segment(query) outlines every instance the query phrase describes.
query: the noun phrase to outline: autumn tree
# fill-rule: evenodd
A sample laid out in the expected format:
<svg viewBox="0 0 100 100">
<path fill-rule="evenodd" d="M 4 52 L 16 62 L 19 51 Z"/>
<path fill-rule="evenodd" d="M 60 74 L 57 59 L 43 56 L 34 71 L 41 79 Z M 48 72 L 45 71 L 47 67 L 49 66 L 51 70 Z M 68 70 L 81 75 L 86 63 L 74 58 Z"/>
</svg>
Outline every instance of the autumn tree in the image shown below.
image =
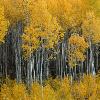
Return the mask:
<svg viewBox="0 0 100 100">
<path fill-rule="evenodd" d="M 55 44 L 56 45 L 60 38 L 62 38 L 63 32 L 62 28 L 61 28 L 57 22 L 57 21 L 56 17 L 52 16 L 49 12 L 47 8 L 47 4 L 46 4 L 45 0 L 39 1 L 41 0 L 36 0 L 38 1 L 29 1 L 28 6 L 29 12 L 30 10 L 29 18 L 29 22 L 25 28 L 25 29 L 24 33 L 22 37 L 23 41 L 23 47 L 22 45 L 25 54 L 28 59 L 28 63 L 27 70 L 29 74 L 28 75 L 28 82 L 29 80 L 31 81 L 27 83 L 31 84 L 29 83 L 32 82 L 32 70 L 33 68 L 35 72 L 34 65 L 34 58 L 33 51 L 38 52 L 38 55 L 40 55 L 40 57 L 35 59 L 39 60 L 36 63 L 36 71 L 37 79 L 39 79 L 42 85 L 42 80 L 43 68 L 42 68 L 44 64 L 44 55 L 46 55 L 46 52 L 45 52 L 47 49 L 54 48 Z"/>
<path fill-rule="evenodd" d="M 22 59 L 21 54 L 22 56 L 22 51 L 21 47 L 22 43 L 21 36 L 22 35 L 25 22 L 26 14 L 27 16 L 26 11 L 27 13 L 26 7 L 27 9 L 26 4 L 26 2 L 22 0 L 3 0 L 4 10 L 5 17 L 9 20 L 10 24 L 10 29 L 8 29 L 12 31 L 10 32 L 12 36 L 12 41 L 13 45 L 12 45 L 13 47 L 14 55 L 13 55 L 15 58 L 16 76 L 16 78 L 17 82 L 21 82 L 21 64 L 22 60 L 21 62 Z"/>
<path fill-rule="evenodd" d="M 89 11 L 88 13 L 87 11 L 86 17 L 83 22 L 83 27 L 82 25 L 83 30 L 83 34 L 89 45 L 90 53 L 90 59 L 89 63 L 88 67 L 89 65 L 88 73 L 90 73 L 90 71 L 94 69 L 94 53 L 93 55 L 94 50 L 94 46 L 92 45 L 97 45 L 100 41 L 99 36 L 100 28 L 99 30 L 100 18 L 96 17 L 94 13 L 94 11 Z M 98 56 L 97 59 L 98 61 Z"/>
<path fill-rule="evenodd" d="M 1 49 L 2 51 L 2 45 L 4 45 L 5 41 L 5 36 L 6 38 L 8 31 L 7 33 L 9 25 L 9 21 L 5 18 L 4 10 L 4 6 L 2 1 L 0 1 L 0 51 L 2 54 Z M 1 55 L 0 60 L 0 72 L 1 72 L 3 76 L 4 73 L 6 77 L 7 75 L 7 70 L 6 72 L 7 68 L 6 67 L 8 66 L 3 66 L 3 68 L 1 64 L 2 58 L 1 60 L 2 56 Z M 5 73 L 2 72 L 5 71 Z M 3 49 L 3 51 L 4 51 L 4 50 Z M 4 57 L 4 56 L 3 55 L 3 57 Z"/>
</svg>

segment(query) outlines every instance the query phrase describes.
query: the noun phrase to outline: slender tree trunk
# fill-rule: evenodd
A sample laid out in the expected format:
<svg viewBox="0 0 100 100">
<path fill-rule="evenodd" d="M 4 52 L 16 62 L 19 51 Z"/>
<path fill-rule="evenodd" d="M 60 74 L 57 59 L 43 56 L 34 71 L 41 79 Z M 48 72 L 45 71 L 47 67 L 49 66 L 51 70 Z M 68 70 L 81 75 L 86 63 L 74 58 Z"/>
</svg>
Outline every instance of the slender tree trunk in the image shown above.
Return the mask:
<svg viewBox="0 0 100 100">
<path fill-rule="evenodd" d="M 95 73 L 94 60 L 93 49 L 91 40 L 89 40 L 90 50 L 90 54 L 89 67 L 89 72 L 93 73 L 91 74 L 95 74 Z"/>
<path fill-rule="evenodd" d="M 31 89 L 31 88 L 33 81 L 32 75 L 32 71 L 34 67 L 34 58 L 33 54 L 31 54 L 28 61 L 27 68 L 27 84 L 30 91 Z"/>
<path fill-rule="evenodd" d="M 96 72 L 98 72 L 98 65 L 99 67 L 98 63 L 99 65 L 98 58 L 99 60 L 99 55 L 98 44 L 96 47 Z"/>
<path fill-rule="evenodd" d="M 83 66 L 84 68 L 83 64 L 83 60 L 81 63 L 81 73 L 82 77 L 84 72 L 83 71 Z"/>
<path fill-rule="evenodd" d="M 86 55 L 87 59 L 86 57 L 87 61 L 87 66 L 86 64 L 87 72 L 87 76 L 89 73 L 89 59 L 88 55 L 89 57 L 88 51 L 87 49 L 87 53 L 86 51 L 87 54 Z"/>
</svg>

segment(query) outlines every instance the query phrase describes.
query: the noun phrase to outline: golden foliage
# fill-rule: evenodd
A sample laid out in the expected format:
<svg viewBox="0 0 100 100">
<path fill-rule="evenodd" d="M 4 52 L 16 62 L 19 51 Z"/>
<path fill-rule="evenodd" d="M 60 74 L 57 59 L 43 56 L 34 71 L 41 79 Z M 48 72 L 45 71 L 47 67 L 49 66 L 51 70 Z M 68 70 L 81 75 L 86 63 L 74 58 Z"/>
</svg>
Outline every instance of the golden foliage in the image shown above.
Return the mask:
<svg viewBox="0 0 100 100">
<path fill-rule="evenodd" d="M 85 50 L 88 48 L 88 44 L 85 40 L 83 36 L 79 36 L 78 34 L 74 34 L 70 36 L 72 37 L 69 38 L 69 42 L 68 53 L 68 58 L 69 64 L 70 66 L 74 66 L 77 62 L 78 61 L 84 61 L 85 57 L 84 52 L 85 54 Z"/>
<path fill-rule="evenodd" d="M 100 23 L 100 18 L 95 16 L 94 12 L 93 11 L 89 11 L 88 13 L 87 11 L 86 17 L 83 21 L 83 25 L 82 26 L 83 30 L 83 34 L 84 36 L 87 40 L 88 42 L 88 39 L 91 39 L 94 44 L 95 42 L 95 44 L 100 42 L 100 27 L 99 29 Z"/>
<path fill-rule="evenodd" d="M 25 34 L 22 35 L 22 38 L 23 42 L 22 47 L 24 51 L 24 56 L 26 57 L 30 56 L 28 55 L 31 54 L 35 49 L 36 51 L 36 47 L 37 49 L 39 45 L 39 42 L 37 34 L 35 30 L 34 31 L 34 27 L 33 29 L 30 25 L 30 27 L 26 27 L 25 30 Z"/>
<path fill-rule="evenodd" d="M 41 85 L 40 85 L 37 83 L 33 83 L 32 88 L 31 94 L 29 95 L 31 99 L 32 100 L 38 100 L 36 99 L 41 100 L 42 98 L 42 89 Z"/>
<path fill-rule="evenodd" d="M 1 88 L 0 98 L 3 100 L 9 99 L 7 100 L 13 100 L 12 97 L 11 88 L 6 85 L 8 84 L 4 84 Z"/>
<path fill-rule="evenodd" d="M 61 81 L 60 81 L 57 79 L 51 80 L 47 80 L 49 81 L 44 84 L 46 85 L 42 87 L 41 85 L 37 83 L 33 83 L 31 92 L 29 94 L 28 92 L 25 85 L 21 83 L 20 84 L 16 84 L 14 81 L 12 85 L 4 84 L 2 85 L 0 93 L 0 100 L 52 100 L 50 99 L 55 100 L 81 100 L 79 99 L 84 100 L 84 99 L 93 100 L 99 100 L 100 98 L 100 77 L 95 77 L 91 75 L 84 75 L 83 78 L 81 78 L 80 82 L 75 81 L 75 83 L 73 80 L 73 84 L 70 84 L 70 82 L 68 78 L 66 78 Z"/>
<path fill-rule="evenodd" d="M 97 94 L 99 84 L 96 82 L 96 78 L 91 75 L 87 76 L 85 74 L 84 78 L 79 82 L 81 83 L 75 83 L 73 87 L 73 92 L 74 96 L 76 99 L 80 99 L 84 100 L 85 99 L 92 100 L 96 100 L 98 98 L 99 99 L 98 95 L 97 97 L 98 92 Z"/>
<path fill-rule="evenodd" d="M 11 22 L 9 23 L 14 23 L 20 20 L 24 20 L 25 18 L 25 16 L 26 12 L 25 12 L 27 7 L 26 6 L 24 0 L 3 0 L 3 2 L 5 10 L 4 9 L 5 13 L 6 18 Z"/>
<path fill-rule="evenodd" d="M 1 1 L 0 2 L 0 43 L 4 42 L 5 37 L 7 33 L 7 29 L 9 24 L 8 20 L 5 18 L 4 11 L 4 7 Z"/>
<path fill-rule="evenodd" d="M 57 92 L 56 93 L 56 99 L 59 100 L 72 100 L 71 91 L 71 87 L 68 79 L 66 77 L 63 81 L 62 79 L 61 85 Z"/>
<path fill-rule="evenodd" d="M 56 95 L 52 87 L 48 84 L 43 88 L 43 99 L 46 100 L 56 100 L 55 94 Z"/>
<path fill-rule="evenodd" d="M 34 1 L 30 0 L 28 4 L 28 8 L 30 12 L 29 19 L 29 23 L 27 23 L 27 26 L 25 28 L 24 34 L 25 33 L 22 37 L 23 41 L 23 47 L 24 51 L 33 51 L 39 47 L 40 45 L 40 47 L 43 46 L 45 48 L 53 48 L 55 44 L 58 44 L 56 43 L 60 40 L 59 39 L 63 37 L 63 31 L 62 29 L 57 22 L 56 17 L 53 17 L 49 12 L 47 8 L 46 2 L 43 0 L 39 1 L 41 0 Z M 28 54 L 32 52 L 28 52 L 27 54 Z M 29 50 L 30 49 L 32 50 Z"/>
<path fill-rule="evenodd" d="M 83 37 L 78 39 L 78 42 L 80 42 L 76 44 L 80 46 L 76 47 L 75 45 L 75 50 L 73 49 L 72 52 L 74 51 L 74 52 L 73 56 L 77 56 L 75 57 L 68 58 L 71 59 L 76 58 L 76 60 L 81 61 L 85 60 L 84 59 L 84 54 L 83 54 L 87 47 L 87 42 L 86 44 L 85 41 L 86 39 L 88 43 L 89 36 L 90 38 L 91 36 L 94 43 L 99 43 L 100 39 L 99 33 L 100 29 L 99 28 L 100 20 L 95 15 L 94 10 L 88 0 L 73 0 L 73 2 L 69 0 L 29 0 L 27 3 L 27 11 L 29 12 L 26 19 L 27 21 L 27 25 L 24 32 L 25 33 L 22 37 L 23 42 L 23 46 L 22 46 L 26 57 L 38 48 L 40 47 L 47 48 L 53 48 L 58 42 L 59 41 L 64 37 L 64 34 L 68 28 L 72 28 L 73 29 L 78 26 L 81 28 L 82 25 L 82 31 Z M 71 53 L 70 57 L 72 55 Z M 76 62 L 75 60 L 74 62 Z M 73 47 L 73 44 L 72 45 Z"/>
<path fill-rule="evenodd" d="M 72 0 L 74 1 L 66 0 L 46 0 L 47 2 L 48 8 L 50 12 L 52 15 L 57 17 L 57 20 L 63 29 L 64 27 L 65 31 L 67 28 L 79 25 L 80 24 L 82 20 L 85 15 L 86 11 L 88 8 L 88 2 L 87 4 L 86 0 Z"/>
<path fill-rule="evenodd" d="M 19 99 L 23 100 L 27 100 L 28 98 L 28 96 L 26 92 L 26 88 L 24 84 L 14 84 L 13 88 L 12 89 L 12 96 L 15 100 L 19 100 Z M 17 95 L 16 96 L 16 94 L 17 94 Z"/>
</svg>

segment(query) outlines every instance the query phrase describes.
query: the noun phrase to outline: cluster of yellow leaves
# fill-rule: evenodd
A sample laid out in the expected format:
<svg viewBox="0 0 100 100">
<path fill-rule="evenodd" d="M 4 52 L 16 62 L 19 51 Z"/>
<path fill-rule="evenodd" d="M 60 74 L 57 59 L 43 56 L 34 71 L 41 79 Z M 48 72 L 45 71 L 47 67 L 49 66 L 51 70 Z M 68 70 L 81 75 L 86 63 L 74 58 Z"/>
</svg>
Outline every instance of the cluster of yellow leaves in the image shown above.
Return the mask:
<svg viewBox="0 0 100 100">
<path fill-rule="evenodd" d="M 100 27 L 99 29 L 100 23 L 100 18 L 95 16 L 95 15 L 93 11 L 88 11 L 90 12 L 87 12 L 86 16 L 83 22 L 82 29 L 83 27 L 83 33 L 84 37 L 88 40 L 90 38 L 91 39 L 94 44 L 95 42 L 95 44 L 100 42 Z"/>
<path fill-rule="evenodd" d="M 43 96 L 44 94 L 43 99 L 46 100 L 56 100 L 55 94 L 56 95 L 52 87 L 48 84 L 43 88 Z"/>
<path fill-rule="evenodd" d="M 87 75 L 89 76 L 84 75 L 83 79 L 82 77 L 79 83 L 79 80 L 78 82 L 76 81 L 72 83 L 74 84 L 71 84 L 68 78 L 65 78 L 61 81 L 57 79 L 52 79 L 47 81 L 43 87 L 39 84 L 37 83 L 33 83 L 32 88 L 30 92 L 29 94 L 27 89 L 25 85 L 20 83 L 21 84 L 16 84 L 14 81 L 13 83 L 9 85 L 10 84 L 6 84 L 2 85 L 0 93 L 0 100 L 82 100 L 86 99 L 91 100 L 99 100 L 100 98 L 100 77 L 94 77 L 91 75 Z"/>
<path fill-rule="evenodd" d="M 29 18 L 29 22 L 27 26 L 25 28 L 24 34 L 25 33 L 22 37 L 23 41 L 23 48 L 25 52 L 30 51 L 29 49 L 31 48 L 31 51 L 34 51 L 36 48 L 37 50 L 37 47 L 41 46 L 41 45 L 46 48 L 53 48 L 55 44 L 58 44 L 56 43 L 60 40 L 59 39 L 63 37 L 63 31 L 62 29 L 57 22 L 56 17 L 53 17 L 49 12 L 47 8 L 46 2 L 44 0 L 40 0 L 34 1 L 30 0 L 28 4 L 28 8 L 30 12 Z M 30 52 L 26 53 L 28 54 Z"/>
<path fill-rule="evenodd" d="M 36 47 L 37 49 L 39 45 L 39 41 L 36 31 L 34 29 L 34 27 L 33 29 L 31 25 L 30 27 L 26 27 L 25 32 L 26 33 L 22 35 L 22 38 L 23 42 L 22 47 L 24 52 L 24 56 L 26 57 L 30 56 L 28 55 L 31 54 L 35 49 L 36 51 Z"/>
<path fill-rule="evenodd" d="M 42 89 L 41 85 L 40 85 L 37 83 L 33 83 L 31 92 L 30 96 L 31 100 L 37 100 L 38 97 L 38 100 L 41 100 L 42 96 Z"/>
<path fill-rule="evenodd" d="M 72 100 L 71 89 L 70 83 L 68 79 L 69 78 L 64 78 L 66 79 L 62 80 L 60 87 L 56 93 L 56 99 L 59 100 Z"/>
<path fill-rule="evenodd" d="M 62 28 L 66 29 L 67 27 L 65 26 L 69 26 L 68 25 L 70 21 L 69 22 L 70 18 L 69 20 L 70 16 L 69 18 L 71 12 L 74 11 L 72 9 L 72 5 L 66 0 L 48 0 L 47 3 L 48 3 L 48 7 L 52 15 L 56 16 L 59 23 L 62 27 Z"/>
<path fill-rule="evenodd" d="M 76 65 L 77 61 L 84 61 L 85 55 L 84 56 L 85 51 L 88 47 L 88 44 L 85 40 L 83 36 L 79 36 L 78 34 L 72 34 L 70 38 L 69 37 L 69 42 L 68 53 L 69 65 L 74 66 L 75 63 Z"/>
<path fill-rule="evenodd" d="M 100 18 L 96 18 L 94 23 L 93 24 L 94 35 L 93 36 L 93 43 L 95 44 L 100 43 L 100 26 L 99 28 L 100 24 Z"/>
<path fill-rule="evenodd" d="M 52 15 L 57 17 L 57 20 L 63 29 L 64 27 L 65 31 L 68 27 L 72 27 L 80 24 L 82 20 L 82 19 L 85 15 L 88 4 L 86 1 L 87 0 L 72 0 L 74 1 L 66 0 L 46 0 L 47 2 L 48 8 L 49 10 Z"/>
<path fill-rule="evenodd" d="M 74 83 L 74 84 L 72 88 L 74 89 L 72 89 L 73 91 L 74 96 L 76 99 L 80 99 L 85 100 L 83 99 L 93 100 L 100 99 L 100 97 L 98 95 L 98 90 L 100 92 L 99 88 L 100 86 L 99 85 L 100 79 L 98 83 L 97 80 L 95 79 L 96 78 L 91 75 L 87 76 L 85 74 L 84 78 L 79 82 L 81 83 L 76 83 L 78 82 Z"/>
<path fill-rule="evenodd" d="M 7 32 L 7 30 L 9 23 L 6 19 L 4 13 L 4 7 L 1 1 L 0 2 L 0 43 L 4 42 L 4 39 Z"/>
<path fill-rule="evenodd" d="M 18 100 L 28 100 L 28 95 L 26 91 L 27 91 L 25 86 L 23 85 L 25 84 L 19 84 L 15 83 L 13 86 L 12 88 L 12 86 L 10 87 L 9 88 L 7 84 L 5 84 L 2 86 L 0 95 L 1 95 L 0 99 L 3 100 L 15 100 L 13 99 Z"/>
<path fill-rule="evenodd" d="M 96 16 L 99 16 L 100 18 L 100 0 L 88 0 L 94 9 L 95 11 Z"/>
<path fill-rule="evenodd" d="M 14 23 L 20 20 L 24 20 L 25 19 L 26 9 L 28 7 L 25 7 L 25 1 L 23 0 L 3 0 L 3 4 L 5 9 L 5 15 L 8 20 L 12 23 Z"/>
</svg>

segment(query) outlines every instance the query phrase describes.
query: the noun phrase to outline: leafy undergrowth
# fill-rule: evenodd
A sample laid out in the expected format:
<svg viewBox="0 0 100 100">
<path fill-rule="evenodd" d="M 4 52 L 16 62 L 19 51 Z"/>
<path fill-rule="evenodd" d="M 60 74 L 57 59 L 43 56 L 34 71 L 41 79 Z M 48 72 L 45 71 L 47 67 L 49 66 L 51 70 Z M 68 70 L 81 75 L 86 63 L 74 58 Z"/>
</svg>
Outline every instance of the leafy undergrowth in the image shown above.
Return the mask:
<svg viewBox="0 0 100 100">
<path fill-rule="evenodd" d="M 59 79 L 50 79 L 46 81 L 43 85 L 43 87 L 39 84 L 38 83 L 34 83 L 32 84 L 32 88 L 29 94 L 29 90 L 28 92 L 26 85 L 22 83 L 18 84 L 14 81 L 10 80 L 7 80 L 3 85 L 2 83 L 0 94 L 0 100 L 86 100 L 84 99 L 89 100 L 100 100 L 100 77 L 94 77 L 90 75 L 86 76 L 85 74 L 84 78 L 81 78 L 80 81 L 75 81 L 71 83 L 68 78 L 64 78 L 61 82 Z"/>
</svg>

